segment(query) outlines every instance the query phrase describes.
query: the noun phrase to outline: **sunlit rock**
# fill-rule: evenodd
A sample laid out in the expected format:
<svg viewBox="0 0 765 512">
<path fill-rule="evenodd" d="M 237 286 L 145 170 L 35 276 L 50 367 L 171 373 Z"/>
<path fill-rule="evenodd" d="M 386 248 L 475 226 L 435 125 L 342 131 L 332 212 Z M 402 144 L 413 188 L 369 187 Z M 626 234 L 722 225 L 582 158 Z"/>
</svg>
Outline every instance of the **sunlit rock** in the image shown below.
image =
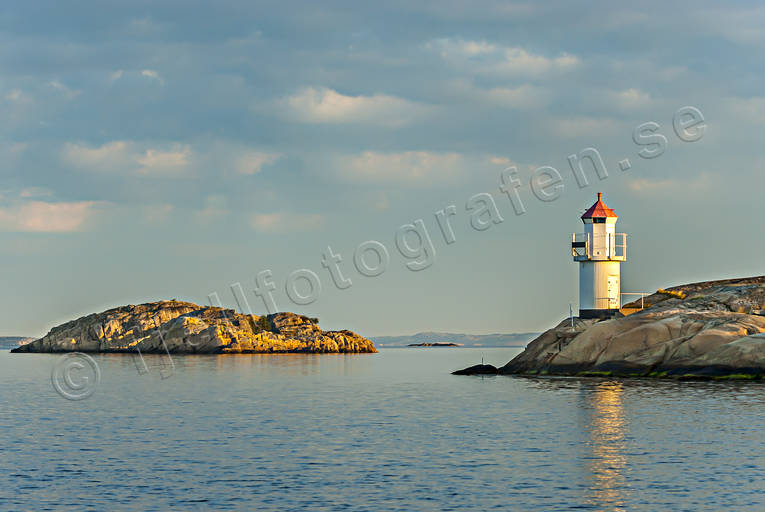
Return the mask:
<svg viewBox="0 0 765 512">
<path fill-rule="evenodd" d="M 322 331 L 318 325 L 318 320 L 291 313 L 280 313 L 263 316 L 238 314 L 234 310 L 203 306 L 179 301 L 163 301 L 148 304 L 124 306 L 71 321 L 54 328 L 42 338 L 17 348 L 13 352 L 127 352 L 158 353 L 167 351 L 171 353 L 280 353 L 297 352 L 320 353 L 346 353 L 377 352 L 371 341 L 350 331 Z"/>
<path fill-rule="evenodd" d="M 499 374 L 556 375 L 610 375 L 690 378 L 721 377 L 762 378 L 765 374 L 765 328 L 765 276 L 752 278 L 696 283 L 663 290 L 645 298 L 645 309 L 629 315 L 601 321 L 576 319 L 573 326 L 568 318 L 529 343 L 524 351 L 498 370 Z M 638 309 L 640 304 L 632 304 L 630 310 Z"/>
</svg>

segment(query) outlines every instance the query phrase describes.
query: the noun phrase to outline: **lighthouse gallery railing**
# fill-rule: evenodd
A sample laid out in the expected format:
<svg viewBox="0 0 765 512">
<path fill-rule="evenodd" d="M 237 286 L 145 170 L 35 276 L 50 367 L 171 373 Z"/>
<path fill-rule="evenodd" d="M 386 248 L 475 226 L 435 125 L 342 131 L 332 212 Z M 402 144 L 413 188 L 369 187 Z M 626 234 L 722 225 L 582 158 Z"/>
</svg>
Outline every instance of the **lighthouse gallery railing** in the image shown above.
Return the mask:
<svg viewBox="0 0 765 512">
<path fill-rule="evenodd" d="M 588 233 L 573 233 L 571 248 L 573 257 L 578 260 L 593 259 L 592 247 L 596 246 L 604 249 L 605 254 L 599 255 L 597 259 L 610 259 L 622 261 L 626 259 L 626 233 L 611 233 L 603 235 L 595 235 L 594 238 Z"/>
</svg>

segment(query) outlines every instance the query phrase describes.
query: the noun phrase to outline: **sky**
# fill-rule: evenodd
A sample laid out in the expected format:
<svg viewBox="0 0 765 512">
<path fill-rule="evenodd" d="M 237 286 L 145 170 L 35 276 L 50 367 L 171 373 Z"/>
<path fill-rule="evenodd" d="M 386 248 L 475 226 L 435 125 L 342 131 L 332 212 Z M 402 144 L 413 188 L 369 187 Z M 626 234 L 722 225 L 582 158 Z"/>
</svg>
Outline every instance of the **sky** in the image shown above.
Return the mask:
<svg viewBox="0 0 765 512">
<path fill-rule="evenodd" d="M 262 297 L 272 281 L 274 307 L 318 317 L 324 329 L 351 329 L 367 336 L 406 334 L 428 330 L 476 333 L 541 331 L 560 321 L 578 301 L 578 270 L 570 255 L 571 233 L 583 231 L 579 217 L 599 192 L 620 217 L 616 231 L 628 233 L 627 261 L 622 265 L 622 292 L 641 292 L 695 281 L 764 274 L 762 130 L 765 126 L 765 7 L 754 2 L 646 2 L 629 6 L 608 2 L 392 1 L 380 6 L 362 2 L 222 2 L 13 2 L 0 10 L 0 258 L 5 293 L 0 296 L 1 335 L 41 336 L 58 323 L 113 307 L 174 298 L 208 305 L 212 294 L 223 305 L 262 315 L 269 307 Z M 603 179 L 584 161 L 587 185 L 577 183 L 568 158 L 595 147 L 609 175 Z M 704 122 L 687 130 L 696 140 L 684 141 L 672 126 L 682 107 L 693 107 Z M 644 135 L 661 134 L 661 144 L 635 143 L 635 128 Z M 501 189 L 503 172 L 518 181 Z M 519 213 L 511 198 L 515 191 L 523 204 Z"/>
</svg>

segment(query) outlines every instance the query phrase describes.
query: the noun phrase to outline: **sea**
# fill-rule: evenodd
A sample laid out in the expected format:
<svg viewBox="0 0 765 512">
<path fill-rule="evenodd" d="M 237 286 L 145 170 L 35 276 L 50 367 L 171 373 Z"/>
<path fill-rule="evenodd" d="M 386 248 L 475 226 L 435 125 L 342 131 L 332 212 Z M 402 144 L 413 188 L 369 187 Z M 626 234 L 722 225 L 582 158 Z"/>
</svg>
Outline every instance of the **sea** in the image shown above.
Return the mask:
<svg viewBox="0 0 765 512">
<path fill-rule="evenodd" d="M 382 348 L 378 354 L 167 356 L 24 354 L 0 353 L 0 511 L 78 510 L 111 511 L 217 510 L 272 511 L 569 511 L 765 511 L 765 382 L 706 382 L 600 378 L 535 378 L 496 376 L 452 376 L 451 371 L 482 362 L 501 366 L 519 352 L 520 348 Z"/>
</svg>

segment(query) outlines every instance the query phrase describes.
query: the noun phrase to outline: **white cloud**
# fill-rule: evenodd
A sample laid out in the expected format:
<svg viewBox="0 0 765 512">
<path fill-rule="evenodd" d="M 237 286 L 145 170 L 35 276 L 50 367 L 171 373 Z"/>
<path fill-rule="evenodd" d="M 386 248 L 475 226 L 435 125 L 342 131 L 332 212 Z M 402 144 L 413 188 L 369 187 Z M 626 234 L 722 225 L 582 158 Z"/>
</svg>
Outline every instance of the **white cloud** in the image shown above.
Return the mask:
<svg viewBox="0 0 765 512">
<path fill-rule="evenodd" d="M 614 121 L 610 119 L 585 117 L 574 117 L 576 118 L 559 119 L 552 122 L 552 129 L 559 135 L 565 137 L 594 136 L 603 136 L 613 134 L 617 129 L 619 125 Z"/>
<path fill-rule="evenodd" d="M 96 202 L 92 201 L 50 203 L 39 201 L 28 201 L 19 203 L 10 207 L 0 208 L 0 230 L 14 232 L 73 232 L 82 230 L 85 224 L 94 214 Z"/>
<path fill-rule="evenodd" d="M 16 142 L 9 145 L 1 148 L 5 149 L 13 155 L 17 155 L 22 153 L 26 151 L 29 147 L 27 143 L 20 142 Z"/>
<path fill-rule="evenodd" d="M 189 163 L 189 158 L 191 155 L 191 150 L 189 146 L 177 145 L 169 151 L 162 151 L 154 149 L 147 149 L 143 155 L 139 156 L 136 160 L 141 167 L 137 170 L 141 174 L 179 174 L 183 172 Z"/>
<path fill-rule="evenodd" d="M 508 167 L 514 164 L 512 160 L 506 157 L 498 156 L 492 156 L 488 157 L 489 162 L 494 165 L 499 165 L 504 167 Z"/>
<path fill-rule="evenodd" d="M 436 50 L 442 59 L 457 67 L 464 68 L 474 72 L 495 74 L 499 73 L 529 76 L 537 76 L 556 71 L 569 71 L 582 63 L 578 57 L 564 52 L 552 57 L 532 53 L 521 47 L 508 47 L 492 44 L 485 41 L 475 41 L 445 38 L 430 41 L 425 45 L 427 49 Z"/>
<path fill-rule="evenodd" d="M 317 88 L 309 87 L 279 102 L 289 118 L 304 123 L 354 123 L 396 127 L 410 123 L 426 114 L 429 108 L 423 105 L 403 99 L 387 95 L 359 96 L 345 95 L 328 88 Z"/>
<path fill-rule="evenodd" d="M 157 80 L 160 85 L 164 85 L 164 80 L 162 79 L 157 71 L 149 69 L 144 69 L 142 70 L 141 71 L 141 75 L 151 80 Z"/>
<path fill-rule="evenodd" d="M 464 173 L 464 159 L 459 153 L 438 153 L 423 151 L 413 151 L 390 153 L 368 151 L 358 155 L 340 158 L 338 163 L 339 177 L 344 180 L 371 183 L 401 183 L 419 185 L 432 185 L 446 181 L 452 182 Z"/>
<path fill-rule="evenodd" d="M 279 159 L 283 155 L 276 153 L 267 153 L 263 152 L 249 151 L 238 157 L 235 162 L 235 168 L 238 174 L 251 175 L 260 172 L 263 166 L 270 165 Z"/>
<path fill-rule="evenodd" d="M 497 52 L 498 47 L 485 41 L 472 41 L 460 39 L 442 38 L 429 41 L 424 45 L 426 49 L 437 51 L 442 59 L 449 60 L 461 59 L 485 55 L 489 55 Z"/>
<path fill-rule="evenodd" d="M 136 174 L 150 176 L 164 176 L 197 175 L 213 172 L 229 175 L 253 175 L 282 158 L 283 154 L 263 148 L 253 148 L 223 141 L 208 141 L 193 148 L 188 144 L 170 143 L 150 146 L 147 142 L 123 140 L 116 140 L 95 147 L 82 143 L 68 143 L 63 146 L 60 155 L 62 161 L 71 167 L 90 172 L 118 174 Z"/>
<path fill-rule="evenodd" d="M 547 91 L 539 87 L 526 84 L 515 88 L 509 88 L 501 87 L 489 89 L 478 96 L 493 105 L 509 107 L 520 109 L 529 108 L 536 108 L 544 105 L 549 102 L 549 95 Z"/>
<path fill-rule="evenodd" d="M 33 99 L 21 89 L 15 88 L 10 91 L 5 95 L 5 99 L 10 102 L 17 103 L 30 103 Z"/>
<path fill-rule="evenodd" d="M 525 109 L 538 108 L 549 104 L 553 94 L 549 88 L 526 83 L 515 87 L 503 87 L 484 88 L 476 86 L 472 81 L 462 78 L 458 78 L 450 81 L 446 85 L 446 89 L 453 99 L 453 103 L 464 102 L 478 106 L 486 106 L 492 108 L 499 107 L 517 109 Z"/>
<path fill-rule="evenodd" d="M 745 98 L 733 97 L 726 99 L 725 103 L 729 111 L 734 114 L 736 119 L 741 119 L 760 124 L 765 122 L 765 97 L 753 97 Z"/>
<path fill-rule="evenodd" d="M 703 190 L 709 190 L 712 183 L 709 173 L 701 173 L 697 176 L 686 179 L 636 179 L 629 181 L 628 186 L 631 191 L 636 194 L 671 193 L 676 193 L 680 190 L 691 191 L 697 193 Z"/>
<path fill-rule="evenodd" d="M 80 144 L 66 143 L 62 151 L 62 159 L 67 163 L 73 166 L 84 170 L 100 172 L 113 172 L 126 170 L 135 159 L 128 147 L 128 143 L 124 141 L 113 141 L 98 147 L 93 148 Z"/>
<path fill-rule="evenodd" d="M 653 102 L 647 93 L 635 88 L 631 88 L 621 91 L 615 92 L 611 92 L 610 95 L 612 102 L 617 108 L 626 109 L 634 109 L 647 107 Z"/>
<path fill-rule="evenodd" d="M 722 4 L 710 9 L 699 9 L 691 13 L 692 17 L 711 33 L 719 35 L 737 44 L 757 46 L 758 50 L 765 41 L 765 34 L 762 29 L 765 19 L 765 6 L 759 5 L 747 8 L 742 6 L 732 7 Z"/>
<path fill-rule="evenodd" d="M 120 79 L 123 75 L 124 71 L 120 69 L 111 73 L 109 79 L 113 82 Z"/>
<path fill-rule="evenodd" d="M 54 80 L 50 82 L 49 81 L 48 85 L 63 94 L 67 100 L 71 100 L 80 94 L 82 91 L 71 89 L 62 83 L 56 80 Z"/>
<path fill-rule="evenodd" d="M 280 212 L 274 213 L 257 213 L 250 216 L 250 224 L 253 230 L 262 233 L 276 233 L 300 231 L 315 229 L 323 225 L 325 220 L 323 216 L 319 214 L 296 214 Z"/>
<path fill-rule="evenodd" d="M 44 197 L 51 196 L 53 192 L 48 189 L 40 187 L 31 187 L 23 189 L 19 194 L 19 197 L 24 198 L 40 197 Z"/>
<path fill-rule="evenodd" d="M 226 203 L 225 197 L 221 195 L 211 195 L 206 197 L 205 201 L 204 208 L 195 214 L 198 221 L 203 224 L 208 224 L 223 219 L 229 212 Z"/>
<path fill-rule="evenodd" d="M 192 154 L 190 147 L 186 145 L 175 144 L 164 150 L 155 148 L 141 149 L 138 144 L 127 141 L 113 141 L 93 148 L 83 144 L 66 143 L 61 154 L 63 160 L 73 167 L 88 171 L 110 173 L 133 172 L 146 175 L 175 175 L 183 173 L 189 165 Z"/>
<path fill-rule="evenodd" d="M 498 64 L 497 71 L 504 71 L 512 73 L 535 75 L 546 73 L 553 70 L 560 70 L 564 71 L 576 67 L 580 62 L 578 57 L 564 53 L 554 58 L 550 58 L 540 55 L 531 54 L 522 48 L 508 48 L 504 50 L 504 57 Z"/>
<path fill-rule="evenodd" d="M 489 54 L 495 52 L 497 48 L 496 45 L 483 41 L 470 41 L 458 40 L 453 42 L 447 39 L 448 40 L 441 40 L 442 52 L 442 57 L 447 57 L 450 52 L 455 52 L 470 57 L 478 55 Z"/>
</svg>

